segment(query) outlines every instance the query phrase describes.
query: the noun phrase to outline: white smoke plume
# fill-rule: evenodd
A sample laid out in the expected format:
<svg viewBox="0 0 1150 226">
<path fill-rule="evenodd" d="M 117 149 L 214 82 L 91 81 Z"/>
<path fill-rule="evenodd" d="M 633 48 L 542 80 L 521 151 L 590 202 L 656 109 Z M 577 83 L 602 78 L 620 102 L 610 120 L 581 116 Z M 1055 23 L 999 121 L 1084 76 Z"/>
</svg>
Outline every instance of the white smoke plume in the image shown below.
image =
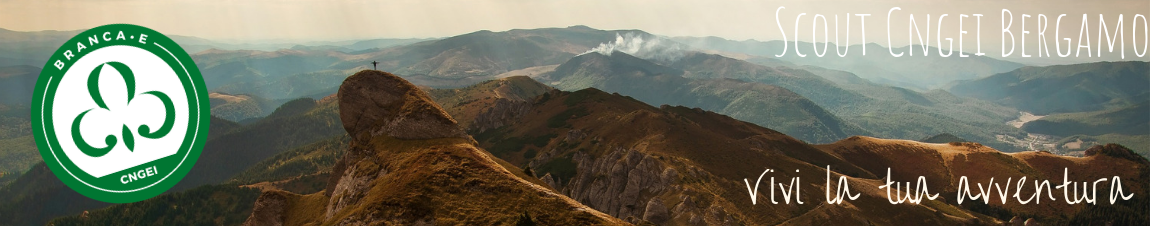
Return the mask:
<svg viewBox="0 0 1150 226">
<path fill-rule="evenodd" d="M 591 49 L 583 53 L 584 54 L 595 52 L 608 56 L 617 51 L 621 52 L 644 59 L 665 62 L 674 62 L 681 58 L 684 54 L 686 47 L 681 44 L 671 41 L 666 41 L 656 36 L 646 40 L 640 35 L 632 33 L 628 33 L 620 36 L 617 32 L 615 41 L 608 43 L 602 43 L 597 47 Z"/>
</svg>

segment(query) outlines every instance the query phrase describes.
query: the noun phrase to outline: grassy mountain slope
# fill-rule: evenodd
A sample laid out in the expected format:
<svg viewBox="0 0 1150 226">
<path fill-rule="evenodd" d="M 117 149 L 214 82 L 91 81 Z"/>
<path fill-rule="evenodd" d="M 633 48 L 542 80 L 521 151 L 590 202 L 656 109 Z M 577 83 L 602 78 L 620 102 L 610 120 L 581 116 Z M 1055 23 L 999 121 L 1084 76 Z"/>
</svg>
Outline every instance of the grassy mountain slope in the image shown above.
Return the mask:
<svg viewBox="0 0 1150 226">
<path fill-rule="evenodd" d="M 784 134 L 725 116 L 699 109 L 665 106 L 657 108 L 628 97 L 587 89 L 574 92 L 555 92 L 539 97 L 529 113 L 521 117 L 517 123 L 476 135 L 481 146 L 516 165 L 526 165 L 547 182 L 572 198 L 606 213 L 635 223 L 680 224 L 826 224 L 864 225 L 868 222 L 896 224 L 913 222 L 925 224 L 958 224 L 977 221 L 978 216 L 959 209 L 943 210 L 956 217 L 934 218 L 935 207 L 887 204 L 879 190 L 865 190 L 861 199 L 850 202 L 855 208 L 811 204 L 822 202 L 821 190 L 813 185 L 822 185 L 823 171 L 820 166 L 832 165 L 837 174 L 853 175 L 852 188 L 871 186 L 876 176 L 830 153 L 816 149 Z M 742 179 L 754 180 L 764 169 L 787 169 L 770 175 L 776 178 L 802 177 L 801 188 L 805 205 L 752 205 Z M 768 195 L 761 192 L 758 201 L 768 202 Z M 521 142 L 517 146 L 506 142 Z"/>
<path fill-rule="evenodd" d="M 943 190 L 943 200 L 924 203 L 933 215 L 965 219 L 962 224 L 987 224 L 995 221 L 1004 222 L 1015 216 L 1056 223 L 1079 222 L 1140 222 L 1137 206 L 1143 201 L 1131 200 L 1114 206 L 1070 208 L 1063 204 L 1023 205 L 958 205 L 948 197 L 953 197 L 958 175 L 971 176 L 974 181 L 985 183 L 989 176 L 1000 176 L 999 172 L 1019 172 L 1032 178 L 1056 179 L 1054 169 L 1062 169 L 1066 161 L 1086 164 L 1070 168 L 1092 171 L 1073 177 L 1094 178 L 1112 174 L 1122 176 L 1128 187 L 1138 194 L 1146 192 L 1145 183 L 1127 181 L 1149 176 L 1147 163 L 1123 148 L 1109 148 L 1083 158 L 1061 157 L 1035 152 L 1008 154 L 974 143 L 927 144 L 918 142 L 857 137 L 826 145 L 818 145 L 811 150 L 779 133 L 709 112 L 681 107 L 654 108 L 633 99 L 591 89 L 574 92 L 552 92 L 538 97 L 527 114 L 514 121 L 520 122 L 478 134 L 475 138 L 496 156 L 515 164 L 529 167 L 549 184 L 583 203 L 617 217 L 666 224 L 685 221 L 689 222 L 763 224 L 780 221 L 790 224 L 819 224 L 833 221 L 837 224 L 881 222 L 867 217 L 871 215 L 889 217 L 895 214 L 879 211 L 856 213 L 836 205 L 790 209 L 767 206 L 773 210 L 757 210 L 763 205 L 748 205 L 744 191 L 720 191 L 726 188 L 744 188 L 742 183 L 724 184 L 727 179 L 750 178 L 764 167 L 773 169 L 792 168 L 786 162 L 793 160 L 816 166 L 830 165 L 838 173 L 852 176 L 859 180 L 852 188 L 863 190 L 864 197 L 871 192 L 884 195 L 883 190 L 874 190 L 880 183 L 886 167 L 897 169 L 896 180 L 913 181 L 910 175 L 927 174 L 932 191 Z M 721 206 L 731 218 L 691 217 L 689 206 L 709 206 Z M 913 219 L 884 219 L 880 221 L 903 225 L 912 222 L 935 224 L 951 224 L 929 217 Z M 882 195 L 873 200 L 878 211 L 891 208 Z M 648 214 L 663 208 L 673 211 L 669 218 Z M 869 201 L 859 201 L 851 205 L 864 210 Z M 749 211 L 750 217 L 734 213 L 732 209 Z M 798 167 L 798 176 L 811 170 Z M 692 190 L 708 191 L 699 193 L 685 192 Z M 775 213 L 771 216 L 762 216 L 764 212 Z M 732 203 L 737 207 L 728 207 L 726 202 Z M 912 214 L 916 210 L 902 210 Z M 683 174 L 681 178 L 670 175 Z"/>
<path fill-rule="evenodd" d="M 544 224 L 619 224 L 607 216 L 590 210 L 574 201 L 516 177 L 491 159 L 475 161 L 470 158 L 482 158 L 482 149 L 477 149 L 464 139 L 401 140 L 390 138 L 383 138 L 358 147 L 380 152 L 379 158 L 389 159 L 370 164 L 362 162 L 356 165 L 362 171 L 366 167 L 378 167 L 388 173 L 369 185 L 374 189 L 358 198 L 341 202 L 348 206 L 335 210 L 330 210 L 326 221 L 321 208 L 312 219 L 287 215 L 285 221 L 298 223 L 317 222 L 328 224 L 344 221 L 390 222 L 433 222 L 437 224 L 514 224 L 521 221 L 521 215 L 526 214 L 532 221 Z M 317 204 L 289 205 L 289 212 L 299 208 L 306 208 Z M 326 200 L 322 192 L 305 196 L 287 194 L 288 197 L 320 196 Z M 337 194 L 327 206 L 341 206 L 334 202 L 341 199 Z M 358 171 L 361 175 L 368 172 Z M 384 206 L 391 208 L 378 208 Z"/>
<path fill-rule="evenodd" d="M 522 113 L 518 107 L 540 95 L 555 89 L 524 76 L 514 76 L 492 80 L 463 88 L 453 89 L 436 89 L 428 90 L 429 95 L 451 115 L 457 120 L 460 126 L 470 131 L 475 131 L 489 129 L 509 122 L 505 119 Z M 491 109 L 487 111 L 478 110 Z"/>
<path fill-rule="evenodd" d="M 619 220 L 595 211 L 549 189 L 523 179 L 506 168 L 474 143 L 426 93 L 405 80 L 386 72 L 365 70 L 349 77 L 341 87 L 338 95 L 341 120 L 351 139 L 347 152 L 335 165 L 326 191 L 307 195 L 278 191 L 267 191 L 257 200 L 255 209 L 244 225 L 284 224 L 288 225 L 345 223 L 350 224 L 536 224 L 622 224 Z M 423 133 L 411 134 L 413 129 Z"/>
<path fill-rule="evenodd" d="M 1003 153 L 976 143 L 929 144 L 903 140 L 892 140 L 863 137 L 854 137 L 833 144 L 817 145 L 819 149 L 833 152 L 870 172 L 885 175 L 888 170 L 893 181 L 914 181 L 920 176 L 924 176 L 932 192 L 938 192 L 950 202 L 956 194 L 961 176 L 967 176 L 970 183 L 989 183 L 990 178 L 1028 178 L 1027 186 L 1034 180 L 1062 181 L 1064 173 L 1068 172 L 1068 181 L 1091 181 L 1102 178 L 1122 177 L 1123 189 L 1135 194 L 1144 194 L 1150 192 L 1150 184 L 1144 180 L 1150 177 L 1150 164 L 1146 159 L 1119 145 L 1095 146 L 1083 157 L 1071 157 L 1054 155 L 1048 152 L 1035 152 Z M 1144 213 L 1148 209 L 1146 197 L 1121 201 L 1112 205 L 1100 199 L 1097 205 L 1075 205 L 1067 204 L 1064 197 L 1058 197 L 1058 201 L 1044 200 L 1026 205 L 1014 200 L 1003 201 L 998 195 L 991 195 L 988 205 L 982 200 L 964 202 L 963 207 L 1004 220 L 1019 216 L 1036 219 L 1043 224 L 1060 225 L 1069 223 L 1110 224 L 1118 225 L 1150 221 Z M 1020 195 L 1024 199 L 1034 194 L 1033 189 L 1023 189 Z M 1098 189 L 1109 190 L 1109 184 L 1103 183 Z M 1005 181 L 998 181 L 999 186 L 1008 186 Z M 1116 211 L 1109 213 L 1098 213 L 1099 210 Z"/>
</svg>

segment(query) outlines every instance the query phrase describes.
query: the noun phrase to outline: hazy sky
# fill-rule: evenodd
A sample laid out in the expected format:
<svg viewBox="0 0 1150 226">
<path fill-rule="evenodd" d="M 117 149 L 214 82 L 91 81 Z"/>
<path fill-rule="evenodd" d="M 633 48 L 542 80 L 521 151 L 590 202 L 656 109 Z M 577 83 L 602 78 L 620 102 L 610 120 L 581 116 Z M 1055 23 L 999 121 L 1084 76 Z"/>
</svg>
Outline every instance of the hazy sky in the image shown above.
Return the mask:
<svg viewBox="0 0 1150 226">
<path fill-rule="evenodd" d="M 418 1 L 333 0 L 329 1 L 282 0 L 181 0 L 165 1 L 143 0 L 0 0 L 0 28 L 22 31 L 84 29 L 111 23 L 129 23 L 143 25 L 167 34 L 186 35 L 218 40 L 244 41 L 261 40 L 341 40 L 375 38 L 445 37 L 481 30 L 501 31 L 516 28 L 563 27 L 573 25 L 585 25 L 600 29 L 641 29 L 655 34 L 673 36 L 717 36 L 732 39 L 778 40 L 783 38 L 777 23 L 782 23 L 788 39 L 794 40 L 795 16 L 806 12 L 799 25 L 799 40 L 810 41 L 814 15 L 821 14 L 827 17 L 831 42 L 834 42 L 834 15 L 838 15 L 841 32 L 846 32 L 846 14 L 871 14 L 866 20 L 866 41 L 887 45 L 887 11 L 893 7 L 901 7 L 891 15 L 891 38 L 895 47 L 908 45 L 908 16 L 914 14 L 925 39 L 927 13 L 931 15 L 929 44 L 936 45 L 939 15 L 948 14 L 943 23 L 942 37 L 957 38 L 959 14 L 983 14 L 981 25 L 983 52 L 999 53 L 1001 10 L 1005 8 L 1013 13 L 1015 36 L 1020 36 L 1022 14 L 1033 15 L 1026 21 L 1030 39 L 1036 38 L 1037 14 L 1046 14 L 1052 24 L 1047 33 L 1047 40 L 1053 40 L 1053 22 L 1059 14 L 1069 14 L 1063 18 L 1061 35 L 1077 40 L 1083 14 L 1088 14 L 1091 46 L 1097 43 L 1098 14 L 1103 14 L 1112 31 L 1119 14 L 1124 14 L 1124 31 L 1129 49 L 1135 14 L 1150 15 L 1150 0 L 1120 0 L 1098 1 L 1064 0 L 883 0 L 748 1 L 644 0 L 627 1 L 605 0 L 579 1 L 555 0 L 464 1 L 460 0 Z M 963 49 L 973 50 L 975 30 L 974 17 L 964 19 L 964 28 L 969 32 Z M 860 42 L 858 17 L 851 16 L 851 44 Z M 1138 28 L 1138 40 L 1143 40 L 1144 28 Z M 818 39 L 823 42 L 820 19 Z M 778 13 L 776 23 L 776 10 L 781 6 L 787 7 Z M 1028 40 L 1029 49 L 1034 41 Z"/>
</svg>

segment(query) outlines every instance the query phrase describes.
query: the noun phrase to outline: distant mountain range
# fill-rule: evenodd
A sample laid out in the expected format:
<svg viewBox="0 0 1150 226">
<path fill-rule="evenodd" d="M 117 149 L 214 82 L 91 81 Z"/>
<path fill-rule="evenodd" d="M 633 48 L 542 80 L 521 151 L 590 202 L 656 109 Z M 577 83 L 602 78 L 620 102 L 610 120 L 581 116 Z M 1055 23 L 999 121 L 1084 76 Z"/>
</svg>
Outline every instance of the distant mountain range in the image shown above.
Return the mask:
<svg viewBox="0 0 1150 226">
<path fill-rule="evenodd" d="M 7 105 L 20 105 L 27 106 L 31 105 L 31 101 L 35 86 L 40 73 L 41 68 L 25 65 L 19 65 L 15 66 L 0 66 L 0 104 Z"/>
<path fill-rule="evenodd" d="M 82 31 L 50 31 L 28 32 L 20 32 L 8 30 L 0 28 L 0 67 L 5 66 L 13 66 L 24 65 L 38 67 L 42 67 L 48 60 L 51 54 L 54 54 L 56 49 L 63 45 L 63 43 L 72 37 L 80 33 Z"/>
<path fill-rule="evenodd" d="M 876 135 L 895 138 L 914 139 L 941 133 L 953 133 L 1011 151 L 1011 146 L 996 142 L 995 135 L 1016 134 L 1021 132 L 1002 123 L 1016 114 L 1016 110 L 984 101 L 956 97 L 944 91 L 922 93 L 901 88 L 873 84 L 850 73 L 808 66 L 797 69 L 784 66 L 768 67 L 718 55 L 686 51 L 679 59 L 664 66 L 651 61 L 616 52 L 608 56 L 596 53 L 583 54 L 535 77 L 562 90 L 576 90 L 590 87 L 631 96 L 653 105 L 667 104 L 699 107 L 770 127 L 809 142 L 820 143 L 832 142 L 854 135 Z M 842 79 L 843 83 L 832 82 L 826 78 Z"/>
<path fill-rule="evenodd" d="M 672 39 L 699 49 L 730 53 L 745 54 L 747 58 L 773 58 L 801 65 L 807 65 L 852 72 L 861 77 L 880 84 L 898 86 L 918 90 L 928 90 L 942 87 L 953 81 L 974 79 L 1012 70 L 1025 65 L 967 53 L 971 57 L 959 57 L 957 50 L 949 57 L 941 57 L 937 47 L 928 47 L 925 57 L 919 45 L 912 46 L 896 47 L 892 49 L 874 43 L 856 44 L 846 47 L 833 44 L 825 45 L 819 44 L 819 50 L 826 46 L 826 54 L 822 57 L 817 57 L 812 48 L 813 44 L 808 42 L 784 42 L 780 40 L 770 41 L 734 41 L 716 37 L 677 37 Z M 836 48 L 848 50 L 846 57 L 839 57 Z M 889 52 L 904 53 L 901 57 L 893 57 Z M 783 57 L 774 57 L 783 53 Z M 867 54 L 863 55 L 864 46 Z"/>
<path fill-rule="evenodd" d="M 629 96 L 653 105 L 677 105 L 699 107 L 771 127 L 810 142 L 831 142 L 856 134 L 868 134 L 864 130 L 843 121 L 804 97 L 784 88 L 772 85 L 721 78 L 709 79 L 695 79 L 683 77 L 690 72 L 664 66 L 620 52 L 614 52 L 608 56 L 593 52 L 576 57 L 560 65 L 552 72 L 540 77 L 545 83 L 549 82 L 562 90 L 578 90 L 593 87 L 608 92 L 614 92 Z M 694 65 L 689 56 L 679 62 L 679 66 L 690 67 Z M 731 70 L 747 73 L 736 68 Z"/>
<path fill-rule="evenodd" d="M 1130 61 L 1126 62 L 1102 62 L 1082 64 L 1038 67 L 1026 67 L 980 79 L 957 83 L 949 90 L 958 95 L 972 97 L 992 101 L 1009 106 L 1015 106 L 1021 110 L 1040 115 L 1101 110 L 1112 107 L 1120 107 L 1150 100 L 1150 89 L 1146 89 L 1150 83 L 1150 62 Z"/>
</svg>

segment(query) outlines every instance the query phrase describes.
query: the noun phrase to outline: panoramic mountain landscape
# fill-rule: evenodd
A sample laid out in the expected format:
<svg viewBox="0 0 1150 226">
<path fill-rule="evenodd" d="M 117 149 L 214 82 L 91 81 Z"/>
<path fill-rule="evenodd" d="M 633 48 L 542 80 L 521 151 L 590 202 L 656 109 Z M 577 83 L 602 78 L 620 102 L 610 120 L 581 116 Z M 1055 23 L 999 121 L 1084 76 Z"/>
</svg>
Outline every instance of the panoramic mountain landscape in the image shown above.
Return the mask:
<svg viewBox="0 0 1150 226">
<path fill-rule="evenodd" d="M 92 200 L 64 186 L 41 160 L 31 130 L 31 90 L 50 52 L 80 31 L 0 31 L 0 225 L 458 225 L 993 225 L 1028 222 L 1050 225 L 1138 225 L 1150 221 L 1150 161 L 1150 63 L 1145 60 L 1033 66 L 988 57 L 942 58 L 932 46 L 930 55 L 896 58 L 886 55 L 887 47 L 872 43 L 849 45 L 853 53 L 866 46 L 868 54 L 843 57 L 798 57 L 793 47 L 782 57 L 781 41 L 736 41 L 715 37 L 669 37 L 638 30 L 600 30 L 582 25 L 560 28 L 482 30 L 443 38 L 377 39 L 300 43 L 236 43 L 185 36 L 172 36 L 192 55 L 208 86 L 212 117 L 207 142 L 195 168 L 168 193 L 138 203 L 114 204 Z M 1005 178 L 1077 182 L 1119 176 L 1124 190 L 1135 198 L 1112 204 L 1099 197 L 1097 205 L 1070 205 L 1060 200 L 1022 205 L 988 193 L 988 200 L 957 202 L 963 175 L 976 193 L 988 181 Z M 920 176 L 939 198 L 916 204 L 889 204 L 884 181 L 913 182 Z M 823 190 L 845 185 L 860 196 L 830 205 Z M 916 191 L 906 186 L 893 189 L 904 194 Z M 753 193 L 760 175 L 765 186 Z M 798 42 L 806 53 L 811 43 Z M 1095 185 L 1109 191 L 1110 182 Z"/>
</svg>

